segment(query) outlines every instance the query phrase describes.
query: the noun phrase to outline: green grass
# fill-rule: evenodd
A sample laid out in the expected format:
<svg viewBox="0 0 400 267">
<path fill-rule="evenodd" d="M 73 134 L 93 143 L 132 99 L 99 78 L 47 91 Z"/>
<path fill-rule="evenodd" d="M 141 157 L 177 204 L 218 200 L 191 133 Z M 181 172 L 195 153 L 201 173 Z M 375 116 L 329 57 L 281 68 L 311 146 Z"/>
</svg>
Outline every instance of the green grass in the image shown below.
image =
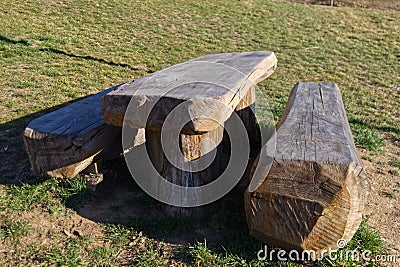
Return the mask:
<svg viewBox="0 0 400 267">
<path fill-rule="evenodd" d="M 361 147 L 370 151 L 382 151 L 382 147 L 386 144 L 382 136 L 376 131 L 374 131 L 368 128 L 365 128 L 353 127 L 353 132 L 355 136 L 354 141 L 357 146 Z"/>
<path fill-rule="evenodd" d="M 51 266 L 75 266 L 79 265 L 102 266 L 117 266 L 124 262 L 138 266 L 168 266 L 172 264 L 180 264 L 196 266 L 298 266 L 295 262 L 259 261 L 256 256 L 259 249 L 263 247 L 262 243 L 249 237 L 242 212 L 243 205 L 236 195 L 231 195 L 225 212 L 211 220 L 184 220 L 146 216 L 134 220 L 130 223 L 125 225 L 108 223 L 104 225 L 104 237 L 95 244 L 91 236 L 71 236 L 65 239 L 56 234 L 57 244 L 47 247 L 35 243 L 27 245 L 24 256 L 27 261 L 33 263 L 43 262 Z M 365 219 L 353 239 L 343 251 L 355 249 L 362 251 L 368 249 L 375 255 L 384 253 L 386 248 L 377 231 L 369 227 Z M 28 222 L 8 220 L 0 229 L 0 238 L 11 241 L 15 245 L 19 245 L 19 239 L 35 229 L 31 228 Z M 206 239 L 182 246 L 172 247 L 163 241 L 173 236 L 178 237 L 186 232 L 200 240 L 202 236 L 194 231 L 202 228 L 212 232 Z M 61 203 L 65 203 L 65 195 L 68 200 L 71 195 L 80 200 L 80 186 L 62 187 L 66 184 L 61 182 L 57 185 L 62 189 L 54 189 L 46 192 L 58 198 Z M 8 210 L 8 218 L 36 205 L 46 207 L 45 197 L 40 197 L 41 202 L 30 201 L 31 206 L 18 206 Z M 23 185 L 19 191 L 13 191 L 13 197 L 18 198 L 31 190 L 31 185 Z M 331 262 L 325 259 L 317 262 L 304 262 L 305 266 L 330 266 Z M 356 262 L 347 259 L 346 261 L 337 261 L 334 266 L 353 266 Z M 77 178 L 67 184 L 75 184 L 74 180 L 79 184 L 81 179 Z M 20 259 L 12 262 L 17 263 L 25 262 Z M 54 219 L 58 218 L 58 214 L 53 215 Z M 50 180 L 52 184 L 58 180 Z M 218 235 L 218 241 L 213 240 Z"/>
<path fill-rule="evenodd" d="M 348 249 L 354 249 L 358 248 L 362 250 L 368 250 L 376 254 L 383 253 L 385 252 L 386 245 L 385 244 L 382 240 L 379 232 L 373 228 L 369 227 L 367 223 L 368 219 L 365 219 L 361 225 L 351 241 L 348 245 Z"/>
<path fill-rule="evenodd" d="M 116 247 L 120 247 L 124 245 L 128 244 L 134 241 L 138 242 L 142 236 L 142 232 L 138 233 L 134 230 L 120 225 L 108 224 L 110 225 L 107 225 L 106 235 L 106 239 L 111 242 L 112 245 Z"/>
<path fill-rule="evenodd" d="M 30 230 L 29 226 L 29 222 L 23 221 L 12 221 L 14 222 L 9 222 L 2 225 L 0 225 L 0 239 L 13 239 L 13 240 L 18 242 L 19 238 L 26 235 L 29 231 Z"/>
<path fill-rule="evenodd" d="M 51 267 L 52 266 L 71 266 L 69 267 L 77 266 L 83 264 L 83 261 L 81 257 L 82 251 L 81 253 L 82 248 L 76 241 L 72 240 L 68 241 L 65 246 L 61 247 L 54 247 L 50 249 L 50 250 L 45 257 L 45 259 Z"/>
<path fill-rule="evenodd" d="M 377 1 L 365 0 L 333 0 L 334 6 L 338 6 L 342 7 L 343 6 L 350 7 L 369 8 L 386 9 L 393 10 L 400 10 L 400 5 L 398 1 L 394 0 L 381 0 Z M 327 5 L 331 5 L 331 0 L 285 0 L 290 2 L 305 3 L 314 4 Z"/>
<path fill-rule="evenodd" d="M 116 253 L 117 253 L 114 249 L 107 245 L 103 245 L 105 246 L 100 246 L 93 250 L 92 253 L 92 260 L 93 258 L 92 265 L 95 266 L 118 266 L 118 264 L 116 258 Z"/>
<path fill-rule="evenodd" d="M 350 251 L 356 251 L 360 253 L 367 250 L 371 252 L 370 257 L 371 259 L 378 255 L 384 254 L 386 247 L 377 231 L 367 225 L 367 220 L 364 220 L 357 232 L 349 244 L 344 248 L 338 251 L 337 254 L 332 254 L 338 258 L 336 260 L 332 260 L 327 257 L 320 261 L 306 262 L 306 266 L 312 265 L 315 266 L 356 266 L 363 264 L 370 266 L 380 266 L 372 262 L 352 260 L 351 257 L 346 258 L 345 256 L 340 257 L 340 255 L 349 255 Z M 253 256 L 251 261 L 245 256 L 236 254 L 224 249 L 222 253 L 216 253 L 207 246 L 207 241 L 197 243 L 187 249 L 193 260 L 194 266 L 289 266 L 297 266 L 296 263 L 289 260 L 285 262 L 273 261 L 274 262 L 264 261 L 259 261 Z M 257 252 L 262 246 L 253 249 Z"/>
<path fill-rule="evenodd" d="M 0 34 L 9 41 L 0 42 L 2 70 L 0 86 L 5 89 L 1 98 L 5 108 L 0 121 L 6 122 L 106 88 L 141 75 L 203 54 L 234 51 L 263 50 L 274 50 L 279 60 L 279 67 L 276 73 L 262 85 L 276 111 L 282 110 L 290 88 L 298 81 L 313 81 L 324 80 L 337 82 L 342 91 L 348 113 L 373 126 L 393 126 L 398 111 L 389 108 L 396 105 L 399 95 L 395 89 L 398 84 L 397 76 L 398 36 L 395 29 L 398 24 L 398 13 L 389 11 L 361 10 L 344 8 L 334 9 L 324 7 L 295 5 L 270 1 L 234 1 L 228 5 L 223 1 L 203 5 L 197 2 L 177 2 L 157 1 L 146 3 L 135 1 L 125 3 L 113 2 L 106 4 L 84 4 L 79 2 L 43 3 L 10 1 L 4 4 Z"/>
<path fill-rule="evenodd" d="M 390 167 L 391 166 L 395 167 L 400 168 L 400 160 L 398 159 L 396 159 L 389 162 Z"/>
<path fill-rule="evenodd" d="M 39 178 L 36 182 L 32 181 L 32 184 L 24 184 L 20 186 L 12 185 L 6 187 L 7 191 L 3 194 L 0 195 L 0 211 L 13 212 L 11 213 L 25 211 L 39 205 L 49 209 L 49 212 L 54 211 L 55 207 L 54 199 L 58 200 L 59 204 L 71 207 L 82 202 L 86 195 L 85 180 L 78 178 L 65 180 L 61 179 L 43 179 Z"/>
<path fill-rule="evenodd" d="M 9 245 L 36 233 L 28 222 L 19 218 L 22 214 L 32 212 L 42 217 L 45 212 L 55 223 L 63 218 L 67 220 L 74 212 L 72 208 L 91 199 L 86 192 L 83 179 L 38 179 L 22 185 L 10 185 L 10 181 L 19 180 L 19 163 L 27 159 L 13 158 L 16 152 L 23 150 L 20 134 L 29 121 L 66 103 L 121 83 L 204 54 L 237 51 L 270 50 L 275 52 L 279 61 L 277 71 L 259 86 L 277 121 L 283 112 L 291 88 L 299 81 L 333 81 L 339 85 L 357 146 L 373 152 L 382 152 L 386 145 L 400 146 L 400 112 L 397 107 L 400 100 L 399 64 L 400 50 L 400 15 L 397 11 L 300 5 L 281 1 L 254 0 L 236 1 L 152 1 L 40 1 L 0 0 L 0 171 L 0 238 Z M 57 244 L 43 245 L 31 240 L 0 261 L 0 265 L 28 266 L 32 263 L 59 266 L 89 265 L 96 266 L 116 266 L 123 264 L 139 266 L 176 265 L 208 266 L 213 265 L 244 266 L 296 266 L 296 263 L 259 262 L 255 255 L 263 244 L 249 237 L 239 204 L 237 209 L 230 210 L 216 220 L 196 222 L 149 217 L 141 218 L 133 216 L 129 224 L 105 224 L 102 236 L 95 241 L 86 236 L 71 238 L 56 232 L 53 237 Z M 383 253 L 385 248 L 378 234 L 364 222 L 349 245 L 371 250 L 375 253 Z M 183 233 L 189 233 L 197 239 L 189 244 L 171 246 L 166 239 L 178 236 Z M 137 200 L 148 210 L 157 210 L 156 203 L 144 197 Z M 399 161 L 395 157 L 389 162 L 393 175 L 398 175 Z M 336 262 L 334 266 L 354 266 L 354 262 Z M 210 233 L 206 236 L 195 231 L 204 228 Z M 319 266 L 329 266 L 330 262 L 322 261 Z"/>
</svg>

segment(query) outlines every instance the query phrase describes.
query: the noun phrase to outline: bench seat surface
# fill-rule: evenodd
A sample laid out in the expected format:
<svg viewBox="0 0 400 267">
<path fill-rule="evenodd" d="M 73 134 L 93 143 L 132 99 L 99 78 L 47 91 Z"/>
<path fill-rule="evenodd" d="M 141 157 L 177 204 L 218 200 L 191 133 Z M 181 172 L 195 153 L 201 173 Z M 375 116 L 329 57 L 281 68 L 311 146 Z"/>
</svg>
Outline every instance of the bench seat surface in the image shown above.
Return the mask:
<svg viewBox="0 0 400 267">
<path fill-rule="evenodd" d="M 38 175 L 46 175 L 68 177 L 73 177 L 81 170 L 90 164 L 90 160 L 88 160 L 108 146 L 120 135 L 121 129 L 117 127 L 106 124 L 102 118 L 100 103 L 100 97 L 118 88 L 114 87 L 90 96 L 59 109 L 32 120 L 24 130 L 23 137 L 32 167 L 34 173 Z"/>
</svg>

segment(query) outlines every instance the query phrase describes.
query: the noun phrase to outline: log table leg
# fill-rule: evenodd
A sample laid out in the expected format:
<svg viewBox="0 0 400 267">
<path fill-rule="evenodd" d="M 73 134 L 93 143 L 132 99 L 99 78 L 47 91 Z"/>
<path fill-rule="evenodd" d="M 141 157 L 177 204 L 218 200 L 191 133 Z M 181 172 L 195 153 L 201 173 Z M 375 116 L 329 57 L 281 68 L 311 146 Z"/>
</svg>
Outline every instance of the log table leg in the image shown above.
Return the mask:
<svg viewBox="0 0 400 267">
<path fill-rule="evenodd" d="M 206 133 L 188 134 L 180 133 L 178 146 L 169 147 L 166 149 L 180 149 L 171 153 L 173 158 L 168 158 L 165 154 L 166 145 L 162 145 L 161 138 L 161 132 L 148 129 L 146 131 L 146 146 L 151 160 L 154 166 L 162 177 L 168 181 L 177 185 L 187 187 L 195 187 L 207 184 L 218 178 L 224 170 L 230 159 L 231 146 L 229 138 L 222 125 L 216 129 Z M 247 137 L 244 141 L 250 143 L 250 151 L 248 169 L 251 167 L 254 160 L 254 155 L 258 155 L 261 145 L 260 134 L 254 112 L 255 92 L 255 88 L 251 88 L 239 103 L 235 110 L 245 127 L 247 132 Z M 182 216 L 201 218 L 213 213 L 218 206 L 218 202 L 193 208 L 179 207 L 163 204 L 163 208 L 168 215 L 173 217 Z M 210 165 L 206 168 L 200 171 L 196 171 L 184 170 L 181 165 L 182 161 L 189 163 L 200 158 L 206 161 L 210 160 Z M 164 190 L 160 185 L 159 194 L 168 199 L 179 197 L 183 199 L 188 196 L 183 195 L 177 196 L 178 193 L 170 190 Z M 249 182 L 249 171 L 247 171 L 241 181 L 245 189 Z M 164 137 L 164 144 L 168 144 L 173 143 L 174 135 Z M 196 197 L 201 198 L 201 190 Z M 207 159 L 206 157 L 210 157 L 214 160 Z M 172 160 L 175 164 L 171 163 Z"/>
<path fill-rule="evenodd" d="M 177 136 L 165 134 L 162 145 L 161 131 L 157 131 L 149 129 L 146 130 L 146 146 L 148 153 L 153 165 L 161 176 L 168 181 L 177 185 L 187 187 L 195 187 L 207 184 L 218 178 L 225 169 L 230 159 L 231 147 L 230 139 L 222 125 L 216 129 L 206 133 L 193 133 L 189 134 L 179 133 L 179 144 L 167 146 L 172 143 Z M 255 92 L 255 88 L 251 88 L 237 106 L 235 111 L 242 121 L 247 131 L 247 138 L 243 139 L 244 142 L 249 142 L 250 148 L 249 160 L 247 169 L 251 167 L 255 157 L 259 152 L 261 145 L 260 134 L 254 112 Z M 163 204 L 163 208 L 169 216 L 205 217 L 213 213 L 218 206 L 218 202 L 193 208 L 179 207 Z M 199 171 L 185 169 L 181 167 L 186 163 L 190 163 L 201 158 L 205 161 L 210 161 L 209 166 Z M 170 189 L 165 189 L 160 186 L 159 193 L 163 199 L 169 199 L 179 197 L 184 201 L 186 196 Z M 244 188 L 248 186 L 249 180 L 249 170 L 247 170 L 244 175 L 240 183 Z M 195 198 L 202 198 L 201 189 Z M 168 158 L 165 153 L 168 152 L 172 157 Z"/>
<path fill-rule="evenodd" d="M 245 188 L 249 185 L 250 181 L 250 170 L 255 160 L 256 156 L 260 153 L 261 147 L 261 134 L 260 130 L 255 114 L 255 87 L 251 87 L 243 98 L 236 107 L 235 110 L 236 113 L 240 118 L 246 129 L 248 139 L 243 141 L 249 141 L 250 148 L 250 152 L 249 159 L 245 174 L 239 183 L 239 188 Z M 223 148 L 229 150 L 228 144 Z M 224 155 L 227 155 L 229 158 L 229 153 L 225 151 Z M 229 140 L 224 142 L 229 144 Z"/>
<path fill-rule="evenodd" d="M 173 158 L 167 158 L 165 148 L 165 144 L 170 144 L 175 136 L 167 136 L 161 143 L 161 131 L 146 130 L 146 145 L 148 153 L 153 164 L 161 176 L 168 181 L 177 185 L 187 187 L 195 187 L 204 185 L 216 179 L 224 169 L 222 165 L 222 147 L 223 127 L 221 126 L 213 131 L 202 134 L 185 134 L 181 133 L 179 137 L 179 147 L 172 147 L 175 151 L 169 151 Z M 163 208 L 167 215 L 174 217 L 183 216 L 199 218 L 208 216 L 215 211 L 218 206 L 218 201 L 204 206 L 194 207 L 180 207 L 163 204 Z M 210 161 L 210 165 L 201 171 L 188 171 L 179 166 L 185 162 L 190 166 L 191 161 L 198 160 L 201 156 L 203 160 L 206 158 Z M 178 197 L 185 201 L 185 194 L 179 195 L 172 190 L 166 190 L 160 186 L 159 194 L 167 198 L 174 198 Z M 201 190 L 199 190 L 199 195 L 194 196 L 197 198 L 202 198 Z"/>
<path fill-rule="evenodd" d="M 259 154 L 261 147 L 261 140 L 260 131 L 257 122 L 255 114 L 255 87 L 251 87 L 243 98 L 236 107 L 235 111 L 241 119 L 247 131 L 248 139 L 250 143 L 250 156 L 253 157 Z"/>
</svg>

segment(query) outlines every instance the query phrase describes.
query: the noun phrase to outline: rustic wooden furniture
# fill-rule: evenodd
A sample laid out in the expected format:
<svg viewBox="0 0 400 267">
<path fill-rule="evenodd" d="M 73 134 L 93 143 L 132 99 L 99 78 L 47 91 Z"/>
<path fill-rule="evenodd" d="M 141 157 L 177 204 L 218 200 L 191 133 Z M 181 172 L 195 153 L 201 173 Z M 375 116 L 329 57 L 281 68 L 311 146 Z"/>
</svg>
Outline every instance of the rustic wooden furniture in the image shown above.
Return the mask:
<svg viewBox="0 0 400 267">
<path fill-rule="evenodd" d="M 361 213 L 369 185 L 368 179 L 356 150 L 339 89 L 335 83 L 319 83 L 298 83 L 291 92 L 285 112 L 278 125 L 276 136 L 276 150 L 273 154 L 273 146 L 267 143 L 259 156 L 258 166 L 254 166 L 252 179 L 256 186 L 250 186 L 245 193 L 245 206 L 249 230 L 251 235 L 269 244 L 289 249 L 308 250 L 313 250 L 317 253 L 329 248 L 336 249 L 338 240 L 343 239 L 349 241 L 357 229 L 362 219 Z"/>
<path fill-rule="evenodd" d="M 90 165 L 94 161 L 95 157 L 100 155 L 105 150 L 112 153 L 114 149 L 119 147 L 114 144 L 120 144 L 121 132 L 121 128 L 105 124 L 102 118 L 99 98 L 117 88 L 115 87 L 75 102 L 67 106 L 42 116 L 31 121 L 25 129 L 23 134 L 23 138 L 33 171 L 35 175 L 70 178 L 74 177 L 80 172 Z M 123 151 L 117 151 L 115 153 L 120 153 Z"/>
<path fill-rule="evenodd" d="M 339 89 L 335 83 L 298 83 L 292 90 L 284 113 L 278 125 L 275 135 L 261 149 L 257 134 L 258 130 L 254 116 L 255 85 L 273 73 L 278 62 L 273 52 L 247 52 L 209 55 L 191 60 L 112 88 L 81 100 L 31 121 L 24 131 L 23 137 L 34 174 L 72 178 L 97 159 L 130 152 L 121 150 L 121 126 L 135 130 L 131 140 L 132 148 L 147 146 L 148 155 L 157 172 L 169 182 L 188 188 L 199 186 L 213 182 L 222 173 L 226 159 L 226 144 L 227 136 L 224 128 L 236 113 L 245 126 L 253 152 L 261 152 L 253 167 L 251 184 L 244 194 L 246 218 L 251 235 L 269 244 L 289 249 L 314 251 L 318 253 L 329 248 L 334 249 L 339 240 L 350 240 L 360 223 L 365 197 L 369 190 L 369 182 L 356 150 Z M 202 217 L 213 211 L 209 205 L 201 207 L 188 207 L 163 205 L 168 214 L 175 216 L 191 216 Z M 212 153 L 216 156 L 208 167 L 199 171 L 188 170 L 179 168 L 181 163 L 193 162 Z M 176 144 L 176 150 L 169 159 L 163 146 L 163 142 Z M 160 189 L 159 193 L 166 197 L 175 198 L 177 192 Z M 162 131 L 167 133 L 162 143 Z M 179 165 L 170 163 L 171 159 Z M 200 199 L 202 195 L 194 195 Z"/>
<path fill-rule="evenodd" d="M 155 167 L 166 180 L 178 185 L 190 187 L 206 184 L 214 180 L 221 172 L 222 151 L 221 142 L 223 138 L 224 124 L 236 109 L 242 118 L 251 117 L 251 110 L 244 111 L 254 103 L 254 86 L 272 74 L 276 67 L 277 60 L 273 52 L 262 52 L 255 52 L 233 53 L 206 55 L 140 78 L 130 83 L 123 84 L 115 90 L 102 97 L 101 104 L 105 122 L 120 127 L 145 128 L 147 149 Z M 179 146 L 185 161 L 195 160 L 217 149 L 216 156 L 212 164 L 202 171 L 194 172 L 179 169 L 169 162 L 161 146 L 161 128 L 174 130 L 178 129 L 179 139 Z M 179 215 L 191 215 L 200 213 L 199 208 L 186 208 L 165 206 L 169 213 Z M 245 120 L 250 133 L 255 133 L 255 121 Z M 183 159 L 177 151 L 173 156 L 177 162 Z M 175 192 L 167 192 L 160 189 L 160 194 L 169 194 L 175 198 Z M 125 114 L 129 104 L 133 111 Z M 173 135 L 167 143 L 175 140 Z M 172 112 L 179 106 L 179 112 Z"/>
</svg>

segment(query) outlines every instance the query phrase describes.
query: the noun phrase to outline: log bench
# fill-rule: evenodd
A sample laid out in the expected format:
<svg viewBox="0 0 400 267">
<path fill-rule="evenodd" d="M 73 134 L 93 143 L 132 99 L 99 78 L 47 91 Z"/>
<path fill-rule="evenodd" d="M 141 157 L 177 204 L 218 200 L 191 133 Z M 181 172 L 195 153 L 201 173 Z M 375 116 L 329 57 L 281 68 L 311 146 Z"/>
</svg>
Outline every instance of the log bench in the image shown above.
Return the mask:
<svg viewBox="0 0 400 267">
<path fill-rule="evenodd" d="M 164 208 L 170 216 L 191 216 L 204 217 L 212 210 L 203 201 L 205 197 L 202 193 L 189 193 L 177 190 L 169 185 L 174 184 L 186 188 L 202 186 L 215 180 L 223 171 L 224 148 L 222 147 L 224 136 L 224 125 L 235 112 L 245 121 L 245 126 L 249 133 L 256 133 L 255 120 L 246 119 L 253 116 L 252 107 L 254 103 L 254 86 L 272 74 L 276 67 L 277 60 L 273 52 L 261 52 L 232 53 L 208 55 L 188 61 L 140 78 L 124 85 L 102 97 L 101 102 L 104 121 L 112 125 L 131 129 L 145 129 L 146 143 L 146 150 L 123 148 L 130 152 L 125 154 L 128 165 L 133 164 L 131 171 L 134 177 L 147 177 L 144 182 L 157 181 L 153 178 L 159 174 L 171 184 L 160 182 L 155 185 L 157 193 L 152 195 L 165 203 Z M 208 154 L 215 156 L 210 165 L 202 170 L 196 168 L 196 160 L 207 158 Z M 149 163 L 144 159 L 148 153 L 152 166 L 142 167 Z M 196 200 L 199 206 L 194 207 L 188 203 Z M 165 150 L 165 144 L 172 144 Z M 141 187 L 148 193 L 148 189 Z M 252 142 L 258 143 L 253 138 Z"/>
<path fill-rule="evenodd" d="M 109 89 L 75 102 L 67 106 L 42 116 L 31 121 L 25 129 L 23 134 L 23 138 L 32 168 L 34 175 L 68 178 L 74 177 L 98 158 L 106 157 L 114 157 L 123 152 L 120 147 L 121 132 L 121 128 L 110 125 L 104 123 L 101 113 L 100 98 L 104 95 L 116 89 L 118 86 Z"/>
<path fill-rule="evenodd" d="M 350 240 L 361 222 L 363 206 L 369 187 L 369 182 L 355 147 L 339 89 L 335 83 L 313 83 L 298 83 L 292 90 L 284 114 L 279 123 L 275 137 L 262 148 L 258 161 L 254 165 L 251 184 L 245 193 L 245 207 L 249 231 L 252 236 L 269 244 L 288 249 L 313 250 L 318 253 L 327 248 L 335 249 L 339 239 Z M 273 144 L 276 140 L 276 151 Z"/>
</svg>

